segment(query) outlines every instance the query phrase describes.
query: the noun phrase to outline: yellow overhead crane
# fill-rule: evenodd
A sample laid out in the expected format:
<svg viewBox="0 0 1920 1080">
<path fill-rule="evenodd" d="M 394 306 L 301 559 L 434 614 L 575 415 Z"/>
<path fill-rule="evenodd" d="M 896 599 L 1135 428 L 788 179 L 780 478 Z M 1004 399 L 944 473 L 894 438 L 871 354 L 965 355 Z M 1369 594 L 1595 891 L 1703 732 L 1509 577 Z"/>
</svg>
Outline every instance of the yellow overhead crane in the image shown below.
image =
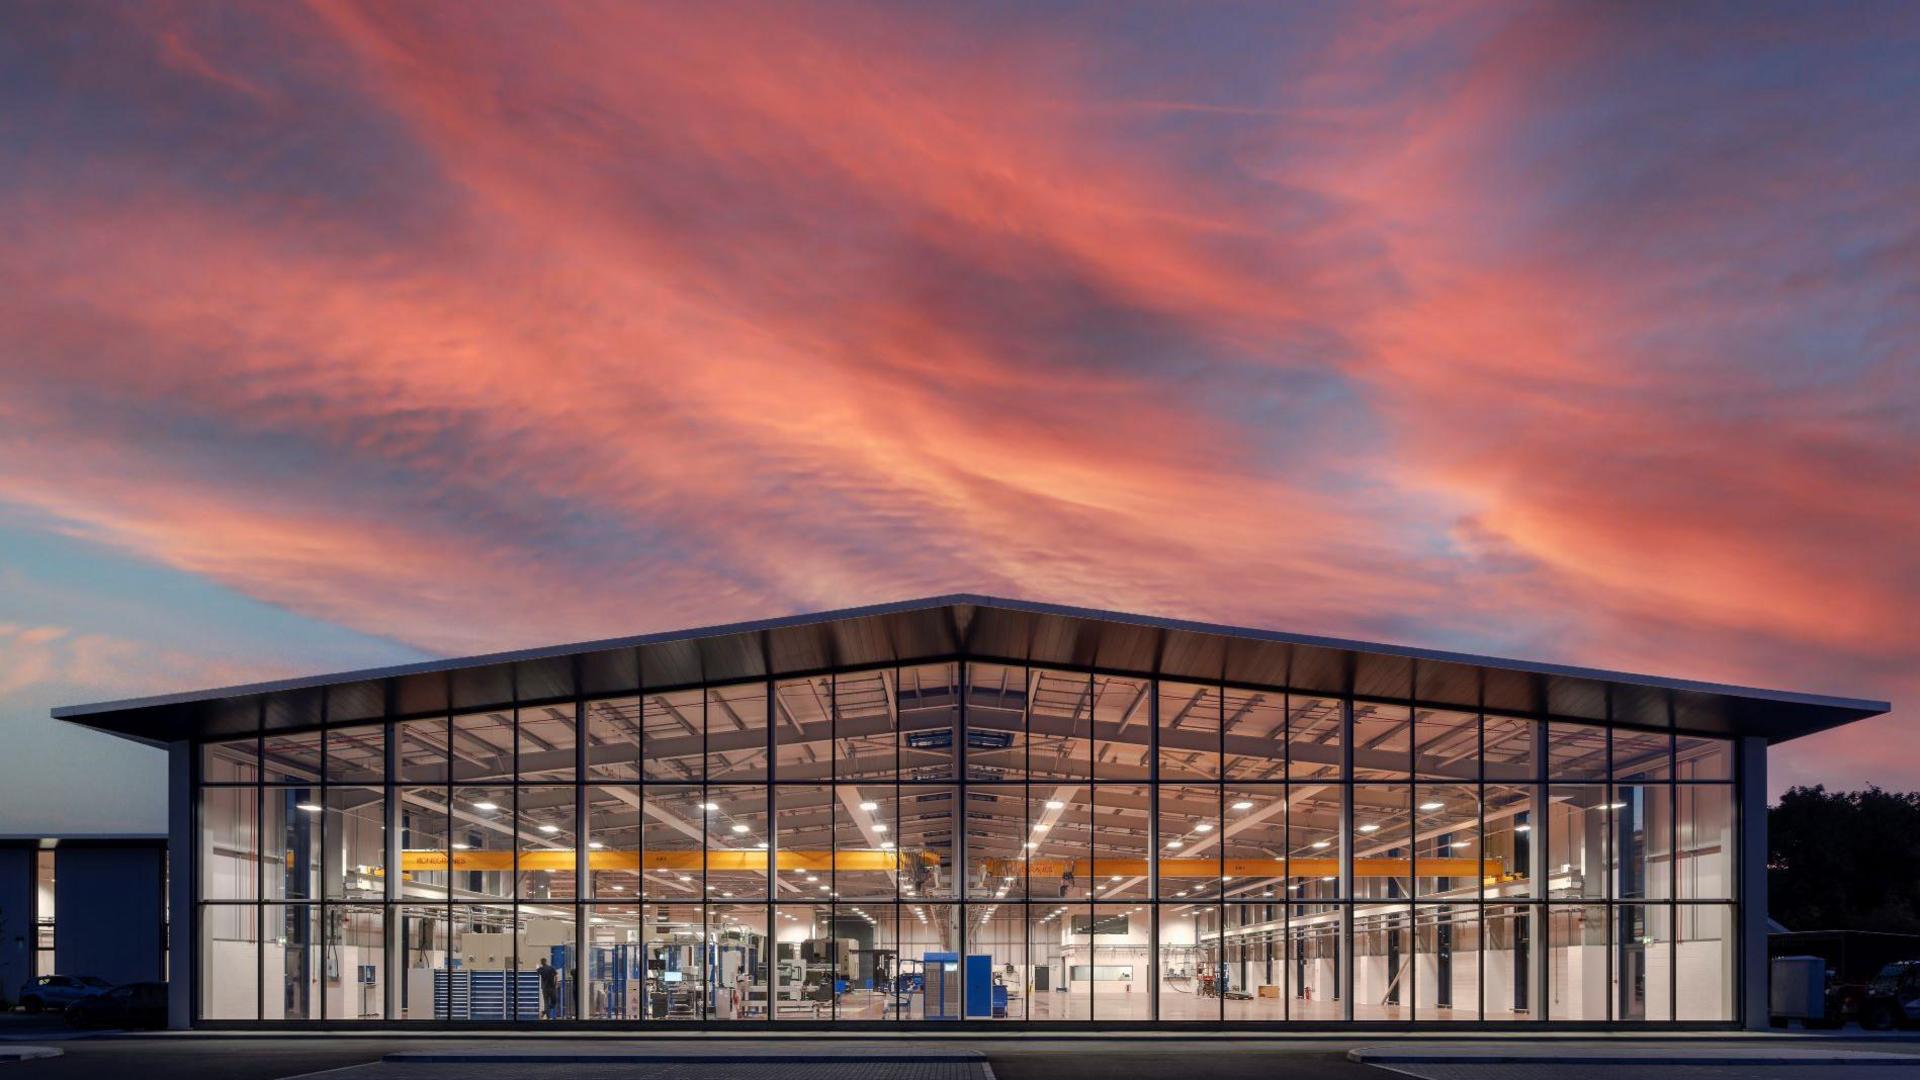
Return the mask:
<svg viewBox="0 0 1920 1080">
<path fill-rule="evenodd" d="M 901 852 L 875 849 L 821 850 L 675 850 L 589 850 L 588 867 L 596 871 L 715 871 L 767 873 L 770 854 L 774 870 L 799 872 L 912 872 L 915 867 L 936 868 L 942 858 L 935 852 Z M 1332 877 L 1339 874 L 1339 858 L 1319 856 L 1296 858 L 1160 859 L 1159 877 L 1179 879 L 1217 878 Z M 988 859 L 979 864 L 988 877 L 1018 876 L 1029 872 L 1036 878 L 1147 877 L 1149 860 L 1142 858 L 1039 859 Z M 511 871 L 516 868 L 514 851 L 469 851 L 405 850 L 400 854 L 403 872 Z M 1477 857 L 1420 857 L 1416 864 L 1421 877 L 1476 878 L 1483 874 L 1481 862 Z M 574 871 L 576 853 L 570 849 L 533 849 L 518 853 L 518 870 Z M 1405 877 L 1415 872 L 1415 859 L 1362 857 L 1354 860 L 1354 875 L 1359 878 Z"/>
</svg>

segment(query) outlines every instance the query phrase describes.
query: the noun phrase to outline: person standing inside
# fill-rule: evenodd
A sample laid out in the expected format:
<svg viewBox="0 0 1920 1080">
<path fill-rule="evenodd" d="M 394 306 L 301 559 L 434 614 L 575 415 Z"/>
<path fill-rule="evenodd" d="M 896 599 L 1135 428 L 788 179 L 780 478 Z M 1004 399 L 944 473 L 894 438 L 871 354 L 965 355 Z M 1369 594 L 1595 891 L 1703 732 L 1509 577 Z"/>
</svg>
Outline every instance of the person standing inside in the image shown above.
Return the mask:
<svg viewBox="0 0 1920 1080">
<path fill-rule="evenodd" d="M 551 963 L 548 957 L 542 955 L 537 970 L 541 1000 L 541 1019 L 546 1020 L 555 1019 L 558 1007 L 559 985 L 559 971 Z"/>
</svg>

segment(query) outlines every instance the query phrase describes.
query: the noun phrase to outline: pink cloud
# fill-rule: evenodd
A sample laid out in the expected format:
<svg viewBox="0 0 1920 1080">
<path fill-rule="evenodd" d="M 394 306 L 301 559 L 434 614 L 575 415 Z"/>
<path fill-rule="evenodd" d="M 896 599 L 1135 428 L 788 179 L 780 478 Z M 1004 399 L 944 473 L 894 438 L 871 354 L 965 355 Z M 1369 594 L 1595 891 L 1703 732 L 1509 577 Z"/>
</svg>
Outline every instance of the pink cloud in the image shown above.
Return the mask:
<svg viewBox="0 0 1920 1080">
<path fill-rule="evenodd" d="M 1826 283 L 1830 228 L 1791 211 L 1795 199 L 1897 231 L 1917 224 L 1873 164 L 1791 152 L 1799 118 L 1747 105 L 1740 55 L 1675 70 L 1661 58 L 1726 38 L 1607 11 L 1410 10 L 1403 19 L 1330 18 L 1271 39 L 1300 53 L 1259 65 L 1194 29 L 1233 63 L 1244 101 L 1204 100 L 1211 73 L 1159 74 L 1141 43 L 1042 20 L 1003 34 L 921 8 L 561 5 L 539 20 L 457 7 L 331 4 L 247 12 L 250 33 L 291 55 L 266 66 L 202 20 L 156 14 L 133 35 L 164 105 L 124 107 L 168 131 L 179 115 L 221 115 L 259 141 L 216 130 L 162 151 L 51 152 L 0 189 L 0 389 L 0 499 L 37 508 L 75 532 L 302 612 L 442 651 L 465 652 L 963 589 L 1862 694 L 1907 692 L 1917 592 L 1913 327 Z M 1871 324 L 1880 338 L 1824 379 L 1821 331 Z M 1896 294 L 1920 269 L 1896 241 L 1856 271 Z M 1728 146 L 1695 155 L 1688 104 L 1719 111 Z M 1871 248 L 1879 233 L 1851 223 L 1843 246 Z M 1755 49 L 1781 29 L 1753 22 Z"/>
</svg>

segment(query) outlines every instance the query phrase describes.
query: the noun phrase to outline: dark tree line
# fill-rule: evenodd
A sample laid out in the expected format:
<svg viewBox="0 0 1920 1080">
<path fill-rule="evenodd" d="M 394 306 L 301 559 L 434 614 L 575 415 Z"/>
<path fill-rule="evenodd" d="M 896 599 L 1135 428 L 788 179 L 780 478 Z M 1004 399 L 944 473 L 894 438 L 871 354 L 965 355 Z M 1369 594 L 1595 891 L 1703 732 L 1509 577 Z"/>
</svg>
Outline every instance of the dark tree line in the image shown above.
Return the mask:
<svg viewBox="0 0 1920 1080">
<path fill-rule="evenodd" d="M 1794 931 L 1841 929 L 1920 933 L 1920 792 L 1887 792 L 1873 786 L 1861 791 L 1833 792 L 1817 786 L 1791 788 L 1770 811 L 1768 878 L 1770 916 Z"/>
</svg>

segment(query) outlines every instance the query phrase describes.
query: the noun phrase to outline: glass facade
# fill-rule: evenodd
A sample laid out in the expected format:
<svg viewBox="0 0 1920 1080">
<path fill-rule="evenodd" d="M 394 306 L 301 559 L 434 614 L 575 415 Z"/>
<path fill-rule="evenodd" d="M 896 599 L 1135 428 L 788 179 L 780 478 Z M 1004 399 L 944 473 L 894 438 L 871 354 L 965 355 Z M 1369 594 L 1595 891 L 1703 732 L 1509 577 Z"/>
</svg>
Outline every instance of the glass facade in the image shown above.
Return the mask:
<svg viewBox="0 0 1920 1080">
<path fill-rule="evenodd" d="M 208 1021 L 808 1024 L 981 1023 L 1730 1022 L 1736 1019 L 1735 775 L 1730 741 L 1669 731 L 976 659 L 937 661 L 325 723 L 206 742 L 197 751 L 196 1019 Z"/>
</svg>

